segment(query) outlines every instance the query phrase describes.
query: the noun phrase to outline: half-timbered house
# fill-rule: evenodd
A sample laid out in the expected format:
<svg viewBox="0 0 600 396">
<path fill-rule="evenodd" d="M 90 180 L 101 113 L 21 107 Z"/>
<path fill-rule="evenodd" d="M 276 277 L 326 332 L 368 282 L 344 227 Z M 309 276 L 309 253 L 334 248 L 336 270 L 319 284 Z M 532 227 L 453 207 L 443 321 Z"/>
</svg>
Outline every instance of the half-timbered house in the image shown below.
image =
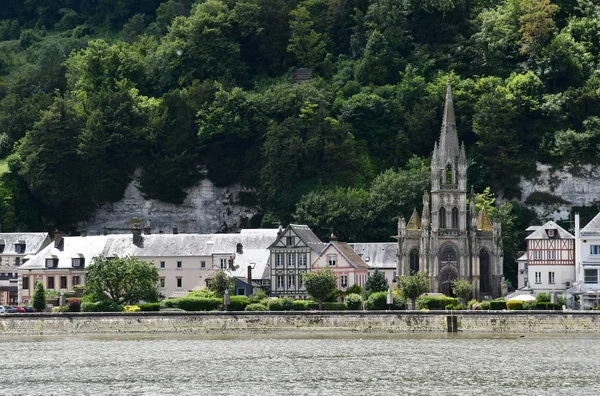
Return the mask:
<svg viewBox="0 0 600 396">
<path fill-rule="evenodd" d="M 527 250 L 528 286 L 537 293 L 546 292 L 562 292 L 571 285 L 575 278 L 575 237 L 553 221 L 549 221 L 539 228 L 526 238 L 527 246 Z"/>
<path fill-rule="evenodd" d="M 302 225 L 290 224 L 285 229 L 281 229 L 278 233 L 275 242 L 269 246 L 270 256 L 269 262 L 271 277 L 271 295 L 277 297 L 289 297 L 299 299 L 304 299 L 308 296 L 302 281 L 302 274 L 310 271 L 311 263 L 317 258 L 324 248 L 324 244 L 312 231 L 307 225 Z"/>
</svg>

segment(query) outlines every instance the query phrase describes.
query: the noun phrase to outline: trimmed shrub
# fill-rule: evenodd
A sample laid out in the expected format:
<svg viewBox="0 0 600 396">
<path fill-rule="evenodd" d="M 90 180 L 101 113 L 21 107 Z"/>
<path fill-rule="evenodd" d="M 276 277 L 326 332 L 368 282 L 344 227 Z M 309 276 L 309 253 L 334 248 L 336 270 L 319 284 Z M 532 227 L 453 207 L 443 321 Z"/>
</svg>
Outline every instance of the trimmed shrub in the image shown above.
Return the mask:
<svg viewBox="0 0 600 396">
<path fill-rule="evenodd" d="M 514 300 L 510 300 L 506 302 L 506 306 L 508 310 L 523 310 L 524 308 L 524 302 L 522 301 Z"/>
<path fill-rule="evenodd" d="M 476 304 L 478 304 L 478 301 L 475 299 L 471 299 L 467 304 L 466 310 L 467 309 L 473 310 L 478 309 L 473 307 Z"/>
<path fill-rule="evenodd" d="M 292 305 L 292 309 L 295 311 L 304 311 L 308 310 L 309 302 L 304 300 L 294 300 Z"/>
<path fill-rule="evenodd" d="M 535 309 L 540 310 L 560 310 L 561 308 L 561 306 L 560 305 L 556 303 L 546 302 L 539 302 L 539 300 L 536 304 L 536 305 Z"/>
<path fill-rule="evenodd" d="M 70 312 L 69 307 L 66 305 L 62 306 L 59 306 L 53 307 L 52 312 Z"/>
<path fill-rule="evenodd" d="M 69 298 L 68 300 L 67 298 L 66 304 L 68 307 L 70 312 L 80 312 L 81 310 L 81 300 L 78 298 Z"/>
<path fill-rule="evenodd" d="M 81 312 L 120 312 L 124 309 L 119 305 L 114 302 L 115 301 L 110 301 L 106 301 L 92 302 L 83 302 L 81 305 Z"/>
<path fill-rule="evenodd" d="M 483 302 L 479 303 L 479 310 L 489 310 L 490 308 L 490 302 L 488 301 L 481 301 Z"/>
<path fill-rule="evenodd" d="M 268 310 L 273 311 L 283 311 L 283 305 L 281 299 L 273 299 L 275 300 L 270 300 L 268 303 Z"/>
<path fill-rule="evenodd" d="M 446 296 L 422 296 L 417 299 L 417 309 L 421 309 L 425 308 L 430 310 L 435 309 L 446 309 L 446 306 L 451 305 L 453 306 L 458 305 L 458 299 Z"/>
<path fill-rule="evenodd" d="M 138 306 L 141 310 L 142 311 L 160 311 L 161 303 L 159 302 L 155 302 L 157 303 L 146 303 L 138 304 Z"/>
<path fill-rule="evenodd" d="M 245 307 L 245 311 L 268 311 L 268 309 L 265 305 L 257 303 L 252 303 L 254 304 L 250 304 Z"/>
<path fill-rule="evenodd" d="M 230 299 L 230 303 L 228 307 L 229 312 L 230 311 L 244 311 L 246 307 L 250 304 L 250 299 L 246 296 L 231 296 Z"/>
<path fill-rule="evenodd" d="M 551 297 L 549 293 L 540 293 L 536 295 L 536 301 L 539 302 L 543 303 L 544 302 L 549 302 L 551 301 Z"/>
<path fill-rule="evenodd" d="M 346 296 L 345 301 L 346 309 L 351 310 L 360 310 L 362 307 L 362 299 L 361 295 L 352 293 Z"/>
<path fill-rule="evenodd" d="M 525 301 L 523 304 L 523 309 L 528 310 L 532 310 L 536 309 L 537 302 L 535 301 Z"/>
<path fill-rule="evenodd" d="M 371 294 L 367 300 L 364 305 L 366 310 L 388 310 L 387 299 L 387 292 L 377 292 Z M 391 307 L 392 310 L 399 310 L 406 309 L 406 301 L 399 295 L 395 294 L 393 297 L 393 303 Z"/>
<path fill-rule="evenodd" d="M 217 294 L 213 291 L 207 287 L 199 290 L 193 290 L 188 293 L 185 297 L 192 298 L 218 298 Z"/>
<path fill-rule="evenodd" d="M 250 298 L 249 299 L 252 304 L 261 303 L 268 298 L 268 295 L 262 290 L 258 290 L 248 297 Z"/>
<path fill-rule="evenodd" d="M 186 311 L 207 311 L 218 310 L 220 307 L 222 302 L 220 298 L 195 298 L 181 297 L 183 298 L 171 299 L 165 301 L 165 306 L 169 308 L 178 308 L 182 309 Z"/>
<path fill-rule="evenodd" d="M 141 312 L 141 308 L 137 305 L 128 305 L 124 306 L 124 312 Z"/>
<path fill-rule="evenodd" d="M 503 298 L 500 298 L 490 301 L 490 309 L 493 310 L 505 310 L 507 309 L 507 305 L 505 300 Z"/>
<path fill-rule="evenodd" d="M 460 304 L 452 305 L 454 304 L 449 304 L 444 308 L 447 310 L 462 310 L 463 308 L 464 307 Z"/>
</svg>

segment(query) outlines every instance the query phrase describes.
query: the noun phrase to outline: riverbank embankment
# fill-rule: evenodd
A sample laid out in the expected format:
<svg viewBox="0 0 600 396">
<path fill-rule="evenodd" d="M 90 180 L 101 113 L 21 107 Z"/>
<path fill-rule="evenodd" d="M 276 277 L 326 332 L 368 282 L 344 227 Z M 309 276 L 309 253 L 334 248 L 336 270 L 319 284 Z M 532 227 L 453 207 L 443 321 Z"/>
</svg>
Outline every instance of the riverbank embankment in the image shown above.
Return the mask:
<svg viewBox="0 0 600 396">
<path fill-rule="evenodd" d="M 207 334 L 266 333 L 274 332 L 321 333 L 405 333 L 428 332 L 497 333 L 600 333 L 600 313 L 587 311 L 503 311 L 499 312 L 489 311 L 396 311 L 388 312 L 366 311 L 345 311 L 341 312 L 149 312 L 127 313 L 61 313 L 7 314 L 0 316 L 0 334 L 26 336 L 78 334 L 151 334 L 162 333 Z"/>
</svg>

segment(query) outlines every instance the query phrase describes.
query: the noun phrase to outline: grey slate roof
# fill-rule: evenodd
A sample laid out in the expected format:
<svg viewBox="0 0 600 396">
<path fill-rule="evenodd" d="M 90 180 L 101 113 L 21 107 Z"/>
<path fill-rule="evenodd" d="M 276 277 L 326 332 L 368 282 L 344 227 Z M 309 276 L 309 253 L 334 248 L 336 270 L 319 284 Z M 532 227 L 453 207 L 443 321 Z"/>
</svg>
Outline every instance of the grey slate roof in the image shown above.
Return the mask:
<svg viewBox="0 0 600 396">
<path fill-rule="evenodd" d="M 62 240 L 62 250 L 55 248 L 53 243 L 50 244 L 20 267 L 19 271 L 30 269 L 45 269 L 45 258 L 58 258 L 58 269 L 72 268 L 72 258 L 81 257 L 82 254 L 85 259 L 85 266 L 91 264 L 93 257 L 101 253 L 106 240 L 106 236 L 88 236 L 84 237 L 78 236 L 65 236 Z"/>
<path fill-rule="evenodd" d="M 393 242 L 388 243 L 353 243 L 349 244 L 360 257 L 372 268 L 396 268 L 396 258 L 398 251 L 398 244 Z"/>
<path fill-rule="evenodd" d="M 15 248 L 15 244 L 21 241 L 25 243 L 25 252 L 17 253 L 22 254 L 32 255 L 38 252 L 52 241 L 47 233 L 40 232 L 38 233 L 0 233 L 0 238 L 5 246 L 3 252 L 5 254 L 17 254 Z"/>
<path fill-rule="evenodd" d="M 600 229 L 600 213 L 598 213 L 585 227 L 580 230 L 582 231 L 599 231 Z"/>
<path fill-rule="evenodd" d="M 210 256 L 214 254 L 231 254 L 236 252 L 237 243 L 242 243 L 243 250 L 250 249 L 265 249 L 277 238 L 277 229 L 257 229 L 255 230 L 243 230 L 238 234 L 162 234 L 142 235 L 142 243 L 138 246 L 133 243 L 133 238 L 131 234 L 108 235 L 103 254 L 108 257 L 117 256 L 121 257 L 129 255 L 139 257 L 178 256 Z"/>
<path fill-rule="evenodd" d="M 558 235 L 558 239 L 575 239 L 575 237 L 567 231 L 554 222 L 552 221 L 548 221 L 529 236 L 525 238 L 526 240 L 535 239 L 550 239 L 545 231 L 548 229 L 553 229 L 557 230 Z"/>
<path fill-rule="evenodd" d="M 315 252 L 319 253 L 324 249 L 324 244 L 313 232 L 307 225 L 301 225 L 291 224 L 287 227 L 290 227 L 302 241 L 307 244 L 307 246 L 314 250 Z"/>
<path fill-rule="evenodd" d="M 252 279 L 270 279 L 270 273 L 267 268 L 267 266 L 270 254 L 269 250 L 265 248 L 261 249 L 244 249 L 242 254 L 236 253 L 234 259 L 234 270 L 227 271 L 233 276 L 240 277 L 246 277 L 248 265 L 252 266 Z"/>
</svg>

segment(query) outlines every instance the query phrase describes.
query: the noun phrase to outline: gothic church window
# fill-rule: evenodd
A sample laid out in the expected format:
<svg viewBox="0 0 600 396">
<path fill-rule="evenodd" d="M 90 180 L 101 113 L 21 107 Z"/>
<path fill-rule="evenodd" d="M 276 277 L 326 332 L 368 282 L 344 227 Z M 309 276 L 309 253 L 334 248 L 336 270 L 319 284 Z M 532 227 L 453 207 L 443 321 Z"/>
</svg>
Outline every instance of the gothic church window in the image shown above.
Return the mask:
<svg viewBox="0 0 600 396">
<path fill-rule="evenodd" d="M 459 212 L 457 208 L 455 206 L 452 210 L 452 228 L 454 229 L 458 229 L 459 227 Z"/>
<path fill-rule="evenodd" d="M 490 264 L 490 260 L 489 253 L 485 250 L 481 250 L 479 255 L 480 277 L 480 293 L 491 293 L 491 283 Z"/>
<path fill-rule="evenodd" d="M 453 170 L 451 166 L 449 165 L 447 165 L 446 170 L 446 184 L 453 184 Z"/>
<path fill-rule="evenodd" d="M 448 245 L 443 249 L 442 254 L 442 260 L 445 262 L 452 262 L 456 261 L 456 253 L 455 249 L 452 246 Z"/>
<path fill-rule="evenodd" d="M 445 208 L 441 207 L 439 211 L 439 228 L 446 228 L 446 212 Z"/>
<path fill-rule="evenodd" d="M 419 270 L 419 250 L 415 248 L 410 251 L 410 273 L 411 275 L 418 272 Z"/>
</svg>

